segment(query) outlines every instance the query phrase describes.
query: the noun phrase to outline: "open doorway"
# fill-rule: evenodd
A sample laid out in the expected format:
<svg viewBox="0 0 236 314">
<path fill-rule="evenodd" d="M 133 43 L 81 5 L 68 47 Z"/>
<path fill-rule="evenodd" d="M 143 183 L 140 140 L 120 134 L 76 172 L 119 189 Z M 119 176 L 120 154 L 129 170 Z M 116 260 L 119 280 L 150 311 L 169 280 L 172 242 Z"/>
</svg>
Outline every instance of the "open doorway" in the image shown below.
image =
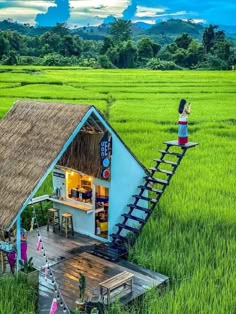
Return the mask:
<svg viewBox="0 0 236 314">
<path fill-rule="evenodd" d="M 109 214 L 109 188 L 100 185 L 96 185 L 95 188 L 96 195 L 95 210 L 95 234 L 100 237 L 107 239 L 108 238 L 108 234 Z"/>
</svg>

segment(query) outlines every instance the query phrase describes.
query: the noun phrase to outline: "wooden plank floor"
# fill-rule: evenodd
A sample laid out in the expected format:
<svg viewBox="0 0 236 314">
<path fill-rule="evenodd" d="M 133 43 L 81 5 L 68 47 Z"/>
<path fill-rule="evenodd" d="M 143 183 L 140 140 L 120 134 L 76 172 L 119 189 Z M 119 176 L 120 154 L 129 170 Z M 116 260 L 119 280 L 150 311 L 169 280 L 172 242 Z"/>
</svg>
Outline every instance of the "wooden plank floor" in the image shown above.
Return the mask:
<svg viewBox="0 0 236 314">
<path fill-rule="evenodd" d="M 87 290 L 90 295 L 99 295 L 99 283 L 123 271 L 127 271 L 134 274 L 134 280 L 133 293 L 123 290 L 119 296 L 122 303 L 126 304 L 145 293 L 147 289 L 159 286 L 168 281 L 168 277 L 140 267 L 122 259 L 119 263 L 114 263 L 93 255 L 89 253 L 89 250 L 97 241 L 89 237 L 77 234 L 72 238 L 66 238 L 55 233 L 46 231 L 46 227 L 42 227 L 40 230 L 47 255 L 55 277 L 64 299 L 70 310 L 73 310 L 75 302 L 79 295 L 79 289 L 78 285 L 79 279 L 79 274 L 82 273 L 86 276 L 87 286 Z M 42 268 L 45 262 L 42 252 L 36 252 L 37 234 L 34 230 L 28 237 L 28 255 L 34 257 L 34 263 L 37 268 L 42 270 L 40 273 L 39 296 L 39 313 L 49 313 L 52 300 L 55 295 L 52 283 L 50 279 L 45 281 L 43 269 Z M 61 307 L 56 313 L 63 313 Z"/>
</svg>

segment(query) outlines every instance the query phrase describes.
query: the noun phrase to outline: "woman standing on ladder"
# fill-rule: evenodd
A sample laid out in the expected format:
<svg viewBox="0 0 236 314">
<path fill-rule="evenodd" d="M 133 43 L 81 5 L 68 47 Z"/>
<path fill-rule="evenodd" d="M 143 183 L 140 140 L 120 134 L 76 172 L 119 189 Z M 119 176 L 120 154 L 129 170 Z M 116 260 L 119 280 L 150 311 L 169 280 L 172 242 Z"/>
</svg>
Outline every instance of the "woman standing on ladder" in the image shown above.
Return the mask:
<svg viewBox="0 0 236 314">
<path fill-rule="evenodd" d="M 181 99 L 179 106 L 179 112 L 178 131 L 178 144 L 180 145 L 184 145 L 188 143 L 188 136 L 187 123 L 187 119 L 191 109 L 190 102 L 187 106 L 186 104 L 186 100 L 185 99 Z"/>
</svg>

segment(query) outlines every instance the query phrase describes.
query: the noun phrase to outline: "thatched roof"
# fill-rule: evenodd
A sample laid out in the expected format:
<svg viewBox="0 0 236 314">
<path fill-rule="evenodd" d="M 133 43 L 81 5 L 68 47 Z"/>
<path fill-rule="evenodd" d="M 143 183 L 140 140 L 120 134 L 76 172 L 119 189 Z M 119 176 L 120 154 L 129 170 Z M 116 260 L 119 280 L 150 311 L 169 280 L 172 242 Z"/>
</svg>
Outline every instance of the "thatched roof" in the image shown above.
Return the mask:
<svg viewBox="0 0 236 314">
<path fill-rule="evenodd" d="M 24 203 L 47 170 L 50 165 L 62 149 L 62 148 L 84 116 L 90 110 L 90 106 L 67 105 L 58 103 L 44 103 L 32 101 L 18 101 L 14 106 L 0 122 L 0 230 L 8 228 Z"/>
<path fill-rule="evenodd" d="M 95 107 L 91 106 L 69 104 L 57 103 L 46 103 L 34 101 L 18 101 L 0 122 L 0 231 L 8 229 L 15 220 L 20 210 L 26 206 L 29 199 L 41 183 L 46 174 L 51 170 L 52 165 L 59 161 L 69 166 L 76 166 L 71 159 L 71 151 L 78 148 L 86 137 L 86 133 L 91 134 L 95 133 L 96 139 L 92 140 L 96 143 L 105 129 L 100 119 L 105 120 Z M 94 173 L 95 169 L 92 165 L 88 164 L 86 170 L 89 173 Z M 75 140 L 79 138 L 81 143 L 77 146 L 70 142 L 70 138 Z M 86 154 L 90 156 L 95 143 L 87 148 Z M 126 148 L 142 167 L 147 171 L 144 167 L 132 153 L 127 146 L 123 143 Z M 83 124 L 81 131 L 84 134 L 76 137 L 76 133 Z M 94 110 L 101 116 L 94 121 Z M 107 121 L 106 122 L 110 129 L 119 137 Z M 80 162 L 79 166 L 85 168 Z M 69 150 L 65 151 L 68 146 Z M 64 159 L 62 154 L 64 152 Z"/>
</svg>

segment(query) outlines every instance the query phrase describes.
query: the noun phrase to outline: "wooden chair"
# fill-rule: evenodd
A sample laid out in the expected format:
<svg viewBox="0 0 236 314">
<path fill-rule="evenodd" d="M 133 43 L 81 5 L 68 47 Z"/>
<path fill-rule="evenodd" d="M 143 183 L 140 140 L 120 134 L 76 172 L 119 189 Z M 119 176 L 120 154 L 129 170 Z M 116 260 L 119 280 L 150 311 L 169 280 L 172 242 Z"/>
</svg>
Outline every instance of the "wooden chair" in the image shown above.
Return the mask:
<svg viewBox="0 0 236 314">
<path fill-rule="evenodd" d="M 74 235 L 73 218 L 73 215 L 69 213 L 64 213 L 63 215 L 62 213 L 61 226 L 61 232 L 65 232 L 66 237 L 68 237 L 68 233 L 71 232 L 72 236 Z"/>
<path fill-rule="evenodd" d="M 51 208 L 49 209 L 48 210 L 48 216 L 47 227 L 47 231 L 49 231 L 49 227 L 52 226 L 53 226 L 53 232 L 55 232 L 56 226 L 57 226 L 60 231 L 60 222 L 59 209 Z"/>
</svg>

